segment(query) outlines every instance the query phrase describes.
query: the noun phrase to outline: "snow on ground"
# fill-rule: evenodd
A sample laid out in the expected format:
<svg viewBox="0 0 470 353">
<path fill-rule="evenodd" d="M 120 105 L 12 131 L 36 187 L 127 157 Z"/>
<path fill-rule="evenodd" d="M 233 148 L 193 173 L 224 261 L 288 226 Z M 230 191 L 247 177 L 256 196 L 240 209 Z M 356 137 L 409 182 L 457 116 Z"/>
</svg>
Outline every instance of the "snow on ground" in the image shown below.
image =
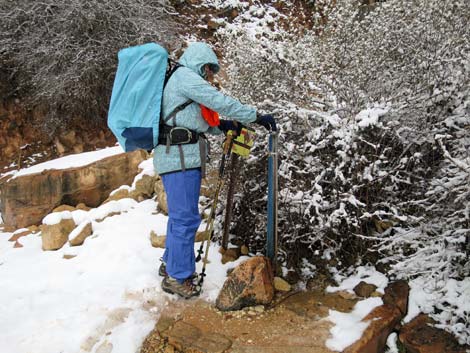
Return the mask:
<svg viewBox="0 0 470 353">
<path fill-rule="evenodd" d="M 114 155 L 119 154 L 124 152 L 120 146 L 116 146 L 114 147 L 106 148 L 96 151 L 70 155 L 35 165 L 18 171 L 13 171 L 3 174 L 6 175 L 12 175 L 13 177 L 17 177 L 30 174 L 40 173 L 45 170 L 58 169 L 63 169 L 88 165 L 98 160 Z"/>
<path fill-rule="evenodd" d="M 24 248 L 13 248 L 13 243 L 7 241 L 12 233 L 0 233 L 0 339 L 2 352 L 27 353 L 31 352 L 42 353 L 58 352 L 71 353 L 96 352 L 112 347 L 112 353 L 128 353 L 137 351 L 145 337 L 154 326 L 162 308 L 177 297 L 162 292 L 157 269 L 164 250 L 151 247 L 150 230 L 165 234 L 167 217 L 156 212 L 156 203 L 152 199 L 141 202 L 129 202 L 123 213 L 107 218 L 102 222 L 93 222 L 93 235 L 85 240 L 84 245 L 77 247 L 66 245 L 58 251 L 42 251 L 40 235 L 30 235 L 19 239 Z M 217 246 L 212 245 L 204 285 L 203 299 L 214 301 L 225 279 L 227 270 L 247 258 L 241 258 L 236 262 L 222 265 Z M 65 259 L 63 255 L 77 255 L 70 259 Z"/>
</svg>

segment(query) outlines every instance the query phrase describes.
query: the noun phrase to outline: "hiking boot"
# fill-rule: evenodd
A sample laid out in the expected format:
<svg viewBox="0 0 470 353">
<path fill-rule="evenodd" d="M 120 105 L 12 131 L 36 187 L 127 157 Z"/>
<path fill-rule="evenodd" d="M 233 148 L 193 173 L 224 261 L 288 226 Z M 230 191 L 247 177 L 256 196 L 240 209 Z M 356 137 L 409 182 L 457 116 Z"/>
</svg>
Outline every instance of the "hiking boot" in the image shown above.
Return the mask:
<svg viewBox="0 0 470 353">
<path fill-rule="evenodd" d="M 158 270 L 158 274 L 162 277 L 167 277 L 168 275 L 166 269 L 166 263 L 162 261 Z"/>
<path fill-rule="evenodd" d="M 162 261 L 159 267 L 158 272 L 159 276 L 163 277 L 167 277 L 168 275 L 167 271 L 166 270 L 166 263 Z M 196 272 L 194 272 L 191 276 L 190 278 L 193 280 L 197 279 L 198 277 L 198 273 Z"/>
<path fill-rule="evenodd" d="M 162 289 L 166 292 L 172 294 L 176 294 L 186 299 L 200 295 L 201 289 L 195 282 L 191 277 L 183 281 L 183 283 L 180 283 L 175 279 L 169 276 L 168 276 L 163 279 L 162 284 Z"/>
</svg>

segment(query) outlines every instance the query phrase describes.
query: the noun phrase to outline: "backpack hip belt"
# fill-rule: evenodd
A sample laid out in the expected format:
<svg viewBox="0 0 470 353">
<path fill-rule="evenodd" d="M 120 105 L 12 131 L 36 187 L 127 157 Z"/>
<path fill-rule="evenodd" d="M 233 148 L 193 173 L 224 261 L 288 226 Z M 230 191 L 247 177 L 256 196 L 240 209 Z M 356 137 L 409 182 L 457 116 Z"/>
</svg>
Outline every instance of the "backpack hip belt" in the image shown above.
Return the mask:
<svg viewBox="0 0 470 353">
<path fill-rule="evenodd" d="M 193 144 L 198 142 L 201 133 L 197 132 L 193 130 L 182 127 L 175 127 L 167 125 L 160 126 L 159 144 L 168 145 L 176 145 Z"/>
</svg>

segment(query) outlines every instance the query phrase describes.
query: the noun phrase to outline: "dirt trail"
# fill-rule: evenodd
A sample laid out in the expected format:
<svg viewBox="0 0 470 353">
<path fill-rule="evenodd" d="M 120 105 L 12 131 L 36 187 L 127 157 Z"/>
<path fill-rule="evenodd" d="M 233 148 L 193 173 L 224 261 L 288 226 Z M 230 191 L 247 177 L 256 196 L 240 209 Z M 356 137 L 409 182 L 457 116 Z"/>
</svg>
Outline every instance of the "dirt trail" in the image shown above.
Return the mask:
<svg viewBox="0 0 470 353">
<path fill-rule="evenodd" d="M 180 352 L 203 353 L 216 352 L 239 353 L 326 353 L 332 352 L 324 345 L 330 334 L 331 322 L 327 319 L 329 308 L 349 313 L 355 304 L 355 300 L 345 299 L 337 294 L 326 294 L 319 292 L 299 292 L 289 297 L 270 309 L 265 309 L 261 306 L 233 312 L 221 312 L 206 302 L 196 300 L 174 302 L 163 312 L 155 328 L 148 336 L 143 344 L 141 353 Z"/>
</svg>

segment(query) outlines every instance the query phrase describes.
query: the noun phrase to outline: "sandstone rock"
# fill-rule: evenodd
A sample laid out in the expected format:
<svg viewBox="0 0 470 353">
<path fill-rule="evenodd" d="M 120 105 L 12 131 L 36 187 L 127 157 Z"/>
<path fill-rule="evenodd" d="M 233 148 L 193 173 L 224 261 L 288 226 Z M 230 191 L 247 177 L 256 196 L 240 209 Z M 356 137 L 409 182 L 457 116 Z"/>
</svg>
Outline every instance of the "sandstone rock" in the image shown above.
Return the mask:
<svg viewBox="0 0 470 353">
<path fill-rule="evenodd" d="M 399 335 L 399 339 L 405 347 L 406 352 L 415 353 L 466 353 L 470 348 L 470 346 L 465 346 L 459 345 L 456 339 L 450 333 L 432 326 L 433 322 L 427 315 L 421 314 L 401 328 Z"/>
<path fill-rule="evenodd" d="M 370 321 L 369 325 L 364 332 L 361 338 L 353 344 L 346 348 L 342 353 L 373 353 L 384 352 L 387 338 L 392 331 L 396 329 L 399 324 L 402 317 L 401 313 L 397 307 L 386 304 L 376 308 L 363 319 L 363 321 Z"/>
<path fill-rule="evenodd" d="M 359 284 L 354 287 L 354 289 L 353 289 L 357 296 L 365 298 L 369 298 L 373 292 L 377 289 L 377 286 L 361 281 Z"/>
<path fill-rule="evenodd" d="M 83 203 L 80 203 L 76 205 L 76 209 L 78 210 L 89 211 L 91 208 L 87 206 Z"/>
<path fill-rule="evenodd" d="M 231 347 L 232 341 L 227 337 L 221 334 L 201 331 L 200 329 L 190 324 L 184 322 L 178 321 L 175 325 L 170 328 L 165 334 L 170 344 L 180 351 L 195 353 L 222 353 Z"/>
<path fill-rule="evenodd" d="M 393 282 L 388 285 L 385 290 L 385 293 L 383 297 L 383 303 L 393 305 L 399 309 L 403 316 L 407 315 L 408 308 L 408 300 L 410 288 L 407 282 L 402 280 L 398 280 L 400 281 Z"/>
<path fill-rule="evenodd" d="M 165 248 L 166 237 L 165 235 L 159 236 L 153 231 L 151 231 L 150 236 L 151 243 L 153 247 L 160 248 Z"/>
<path fill-rule="evenodd" d="M 86 222 L 83 224 L 81 224 L 73 230 L 69 237 L 70 238 L 69 243 L 72 246 L 78 246 L 83 244 L 86 238 L 90 236 L 91 235 L 93 231 L 91 222 Z"/>
<path fill-rule="evenodd" d="M 39 232 L 40 230 L 40 228 L 38 226 L 34 225 L 30 226 L 29 225 L 28 229 L 30 232 L 34 234 L 35 233 Z"/>
<path fill-rule="evenodd" d="M 131 197 L 137 200 L 138 197 L 141 196 L 145 199 L 149 198 L 153 195 L 155 187 L 156 179 L 155 177 L 147 175 L 143 175 L 135 184 L 135 188 L 136 189 L 131 192 Z"/>
<path fill-rule="evenodd" d="M 15 241 L 15 243 L 13 247 L 16 248 L 22 248 L 23 246 L 19 241 Z"/>
<path fill-rule="evenodd" d="M 240 252 L 242 256 L 243 255 L 245 256 L 249 254 L 249 250 L 248 246 L 244 245 L 243 244 L 240 248 Z"/>
<path fill-rule="evenodd" d="M 221 262 L 224 264 L 228 262 L 232 262 L 236 260 L 240 257 L 240 252 L 239 248 L 228 248 L 230 249 L 226 249 L 223 253 Z"/>
<path fill-rule="evenodd" d="M 80 143 L 81 144 L 77 144 L 73 146 L 73 152 L 76 154 L 83 153 L 83 152 L 85 149 L 84 145 Z"/>
<path fill-rule="evenodd" d="M 20 238 L 27 235 L 31 234 L 31 232 L 28 228 L 28 230 L 20 230 L 16 232 L 14 232 L 12 236 L 8 239 L 8 241 L 13 242 L 15 242 Z"/>
<path fill-rule="evenodd" d="M 65 151 L 65 147 L 57 138 L 54 143 L 55 143 L 56 150 L 57 152 L 60 156 L 64 155 Z"/>
<path fill-rule="evenodd" d="M 234 310 L 238 310 L 244 307 L 262 304 L 269 304 L 272 300 L 274 295 L 273 278 L 272 268 L 269 259 L 264 257 L 258 256 L 249 259 L 241 264 L 232 271 L 225 282 L 222 289 L 217 298 L 216 303 L 216 307 L 220 310 L 225 311 Z"/>
<path fill-rule="evenodd" d="M 131 184 L 138 171 L 138 166 L 147 156 L 145 151 L 140 150 L 130 153 L 124 153 L 108 157 L 85 166 L 58 170 L 46 170 L 41 173 L 25 175 L 0 181 L 0 212 L 6 225 L 17 229 L 38 223 L 57 206 L 63 204 L 69 204 L 73 205 L 82 202 L 92 207 L 100 205 L 108 196 L 111 191 L 122 185 Z"/>
<path fill-rule="evenodd" d="M 62 219 L 59 223 L 52 225 L 43 225 L 42 230 L 41 236 L 42 240 L 42 249 L 46 251 L 49 250 L 55 250 L 59 249 L 68 241 L 68 237 L 71 231 L 75 228 L 75 222 L 71 219 Z"/>
<path fill-rule="evenodd" d="M 168 213 L 168 208 L 166 199 L 166 195 L 162 181 L 160 177 L 157 177 L 155 181 L 154 187 L 154 191 L 157 197 L 158 207 L 163 213 L 167 215 Z"/>
<path fill-rule="evenodd" d="M 68 130 L 70 131 L 63 132 L 63 133 L 59 135 L 59 141 L 68 148 L 71 149 L 75 146 L 77 141 L 76 136 L 76 134 L 74 130 Z"/>
<path fill-rule="evenodd" d="M 63 257 L 63 259 L 71 259 L 76 257 L 78 255 L 64 254 Z"/>
<path fill-rule="evenodd" d="M 277 291 L 287 292 L 291 290 L 292 289 L 290 284 L 286 281 L 283 279 L 279 277 L 274 277 L 274 286 Z"/>
<path fill-rule="evenodd" d="M 57 212 L 70 211 L 74 211 L 77 209 L 72 206 L 68 205 L 61 205 L 55 208 L 54 208 L 52 212 Z"/>
<path fill-rule="evenodd" d="M 207 233 L 206 231 L 196 232 L 195 242 L 201 242 L 207 239 Z"/>
<path fill-rule="evenodd" d="M 103 204 L 111 201 L 116 201 L 125 198 L 129 198 L 130 196 L 129 190 L 124 188 L 123 189 L 119 189 L 111 194 L 103 203 Z"/>
</svg>

